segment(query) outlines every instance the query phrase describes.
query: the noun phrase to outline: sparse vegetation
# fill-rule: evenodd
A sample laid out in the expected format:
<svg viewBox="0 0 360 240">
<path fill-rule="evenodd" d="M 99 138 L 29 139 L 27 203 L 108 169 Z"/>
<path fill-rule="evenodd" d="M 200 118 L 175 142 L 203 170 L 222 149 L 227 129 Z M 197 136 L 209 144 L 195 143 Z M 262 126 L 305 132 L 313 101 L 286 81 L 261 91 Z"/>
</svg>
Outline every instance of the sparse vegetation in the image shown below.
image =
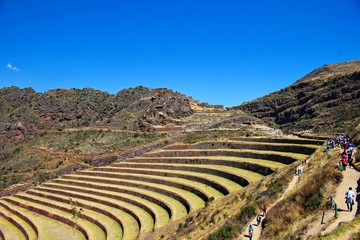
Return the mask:
<svg viewBox="0 0 360 240">
<path fill-rule="evenodd" d="M 240 213 L 237 218 L 240 223 L 244 224 L 246 223 L 257 214 L 257 210 L 255 206 L 250 204 L 251 205 L 246 205 L 245 207 L 241 209 Z"/>
<path fill-rule="evenodd" d="M 271 209 L 267 215 L 268 224 L 264 231 L 264 237 L 278 239 L 283 238 L 285 239 L 291 236 L 296 235 L 296 231 L 301 231 L 296 227 L 301 227 L 300 223 L 298 226 L 294 225 L 297 221 L 304 221 L 309 215 L 314 214 L 322 209 L 325 205 L 339 180 L 336 160 L 340 154 L 336 151 L 332 151 L 329 159 L 325 157 L 325 154 L 319 152 L 314 156 L 309 164 L 309 171 L 302 175 L 301 177 L 307 179 L 302 181 L 302 185 L 293 194 Z"/>
<path fill-rule="evenodd" d="M 350 237 L 347 239 L 354 240 L 359 239 L 360 235 L 358 228 L 360 224 L 360 215 L 358 215 L 353 221 L 340 224 L 333 232 L 324 236 L 319 236 L 314 238 L 314 240 L 330 240 L 345 239 L 345 236 Z"/>
<path fill-rule="evenodd" d="M 231 239 L 234 235 L 234 228 L 232 224 L 228 223 L 224 224 L 217 232 L 209 235 L 207 239 L 208 240 L 216 240 Z"/>
<path fill-rule="evenodd" d="M 106 154 L 118 154 L 125 150 L 146 144 L 166 136 L 165 134 L 148 133 L 131 133 L 111 131 L 105 132 L 101 130 L 91 130 L 71 131 L 53 132 L 43 133 L 41 137 L 28 142 L 17 145 L 5 151 L 0 159 L 0 172 L 1 178 L 0 191 L 12 185 L 19 183 L 25 183 L 30 180 L 36 185 L 53 178 L 62 174 L 64 170 L 78 168 L 77 166 L 82 162 L 88 165 L 92 164 L 94 160 Z M 112 162 L 116 160 L 116 156 L 105 157 Z"/>
</svg>

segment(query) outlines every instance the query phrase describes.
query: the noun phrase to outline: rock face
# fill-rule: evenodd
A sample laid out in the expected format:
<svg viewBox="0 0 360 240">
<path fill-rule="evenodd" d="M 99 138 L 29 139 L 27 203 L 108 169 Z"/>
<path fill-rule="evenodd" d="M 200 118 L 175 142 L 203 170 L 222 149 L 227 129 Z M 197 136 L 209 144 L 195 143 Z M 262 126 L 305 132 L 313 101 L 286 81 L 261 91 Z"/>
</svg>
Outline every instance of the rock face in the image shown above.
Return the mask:
<svg viewBox="0 0 360 240">
<path fill-rule="evenodd" d="M 143 118 L 140 122 L 140 126 L 141 130 L 146 131 L 153 131 L 152 126 L 157 125 L 166 125 L 172 123 L 172 119 L 176 119 L 185 117 L 189 116 L 194 113 L 193 109 L 191 107 L 190 103 L 189 98 L 183 95 L 178 93 L 174 93 L 170 90 L 164 89 L 159 89 L 150 97 L 150 101 L 151 105 L 147 104 L 148 108 Z"/>
<path fill-rule="evenodd" d="M 51 90 L 45 93 L 36 93 L 33 89 L 29 88 L 21 89 L 17 87 L 11 87 L 0 89 L 0 134 L 3 140 L 2 145 L 9 142 L 20 142 L 32 138 L 33 135 L 42 130 L 61 130 L 65 128 L 71 128 L 91 126 L 106 126 L 121 129 L 151 131 L 154 129 L 153 125 L 164 125 L 170 123 L 174 119 L 181 118 L 193 114 L 188 97 L 179 93 L 163 88 L 159 89 L 151 89 L 140 86 L 138 87 L 125 89 L 114 95 L 90 88 L 80 89 L 57 89 Z"/>
<path fill-rule="evenodd" d="M 351 124 L 353 120 L 360 116 L 360 61 L 354 61 L 345 63 L 327 65 L 315 70 L 290 86 L 258 99 L 248 102 L 236 107 L 261 119 L 272 125 L 277 125 L 284 129 L 293 131 L 300 130 L 312 129 L 328 131 L 333 131 L 345 129 L 347 124 Z"/>
</svg>

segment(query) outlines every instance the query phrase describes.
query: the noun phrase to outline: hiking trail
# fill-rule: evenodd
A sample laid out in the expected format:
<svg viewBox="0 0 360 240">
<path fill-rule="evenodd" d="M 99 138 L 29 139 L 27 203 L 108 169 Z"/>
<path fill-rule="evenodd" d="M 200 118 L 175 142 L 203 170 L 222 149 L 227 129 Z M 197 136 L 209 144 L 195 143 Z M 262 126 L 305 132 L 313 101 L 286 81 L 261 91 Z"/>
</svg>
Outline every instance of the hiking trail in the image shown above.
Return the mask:
<svg viewBox="0 0 360 240">
<path fill-rule="evenodd" d="M 253 240 L 258 240 L 260 239 L 262 230 L 261 224 L 261 222 L 259 227 L 257 224 L 257 220 L 256 222 L 257 214 L 246 226 L 241 235 L 237 238 L 243 240 L 249 239 L 248 230 L 249 225 L 252 224 L 254 228 L 252 239 Z M 280 201 L 286 197 L 289 192 L 293 189 L 298 182 L 301 174 L 299 175 L 294 175 L 293 179 L 292 179 L 287 188 L 284 192 L 281 197 L 277 199 L 274 203 L 268 206 L 267 211 L 267 212 L 275 205 Z M 297 169 L 301 169 L 301 173 L 302 172 L 305 165 L 300 164 Z M 263 217 L 262 220 L 264 219 Z"/>
<path fill-rule="evenodd" d="M 321 221 L 322 215 L 318 216 L 315 222 L 311 224 L 308 231 L 306 235 L 303 239 L 309 239 L 319 233 L 322 235 L 327 234 L 334 230 L 341 222 L 348 222 L 352 221 L 355 217 L 356 212 L 359 211 L 358 204 L 354 205 L 352 212 L 347 212 L 347 207 L 345 201 L 345 194 L 349 187 L 352 187 L 355 193 L 358 192 L 359 187 L 357 182 L 360 178 L 360 172 L 359 172 L 352 168 L 347 167 L 345 172 L 343 170 L 343 179 L 337 188 L 335 193 L 333 197 L 338 206 L 338 217 L 334 218 L 335 215 L 333 210 L 327 210 L 324 217 L 324 222 L 322 225 Z"/>
<path fill-rule="evenodd" d="M 352 187 L 355 193 L 359 192 L 358 182 L 360 178 L 360 173 L 353 168 L 346 167 L 346 171 L 343 171 L 343 178 L 341 182 L 337 188 L 335 194 L 333 195 L 334 199 L 338 206 L 338 216 L 339 217 L 335 218 L 334 210 L 326 210 L 324 217 L 323 223 L 321 222 L 322 218 L 322 211 L 317 217 L 315 221 L 311 223 L 305 236 L 300 239 L 307 240 L 312 238 L 320 233 L 322 235 L 327 234 L 334 230 L 341 222 L 350 222 L 355 218 L 355 214 L 360 210 L 358 204 L 355 204 L 352 212 L 347 212 L 347 207 L 345 201 L 345 194 L 349 187 Z M 262 226 L 257 226 L 256 215 L 247 225 L 241 234 L 238 239 L 244 240 L 249 239 L 248 232 L 248 227 L 251 223 L 253 225 L 254 229 L 252 240 L 260 240 L 261 238 Z M 273 203 L 272 205 L 268 206 L 267 212 L 275 205 L 280 201 L 286 197 L 290 191 L 294 188 L 299 180 L 299 175 L 295 175 L 282 196 Z M 302 171 L 305 165 L 303 167 L 301 164 L 298 168 Z"/>
</svg>

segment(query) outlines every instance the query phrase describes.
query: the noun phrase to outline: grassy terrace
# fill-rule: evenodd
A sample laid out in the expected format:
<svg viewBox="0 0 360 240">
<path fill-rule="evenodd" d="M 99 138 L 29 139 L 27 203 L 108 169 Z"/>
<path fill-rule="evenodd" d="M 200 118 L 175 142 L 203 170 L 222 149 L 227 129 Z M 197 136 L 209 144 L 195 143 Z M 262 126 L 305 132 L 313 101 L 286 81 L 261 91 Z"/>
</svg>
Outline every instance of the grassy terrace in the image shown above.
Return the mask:
<svg viewBox="0 0 360 240">
<path fill-rule="evenodd" d="M 248 181 L 240 176 L 224 171 L 216 169 L 208 168 L 204 167 L 200 169 L 199 167 L 193 166 L 183 165 L 185 166 L 178 165 L 152 164 L 145 165 L 139 164 L 128 164 L 119 166 L 115 168 L 105 168 L 101 169 L 102 173 L 100 174 L 105 174 L 109 176 L 117 177 L 112 173 L 124 173 L 128 172 L 141 173 L 141 170 L 145 171 L 146 174 L 156 173 L 157 176 L 162 174 L 166 176 L 168 175 L 175 174 L 176 177 L 179 172 L 177 171 L 183 172 L 187 172 L 191 171 L 197 173 L 205 173 L 219 176 L 227 179 L 240 185 L 240 186 L 244 186 L 248 185 Z M 159 171 L 160 170 L 166 170 L 166 173 Z M 203 201 L 207 201 L 207 199 L 202 199 Z M 154 169 L 156 171 L 149 171 Z M 201 198 L 198 194 L 197 196 Z"/>
<path fill-rule="evenodd" d="M 229 140 L 231 141 L 204 142 L 201 142 L 189 145 L 185 144 L 176 144 L 163 148 L 163 150 L 174 150 L 197 149 L 203 149 L 201 150 L 210 149 L 247 149 L 264 150 L 280 152 L 289 152 L 305 154 L 312 154 L 320 146 L 316 145 L 305 144 L 281 143 L 261 142 L 241 141 Z"/>
<path fill-rule="evenodd" d="M 116 239 L 136 239 L 168 224 L 185 217 L 190 213 L 203 208 L 210 199 L 220 199 L 224 196 L 233 193 L 287 165 L 305 159 L 323 144 L 323 141 L 279 138 L 231 138 L 227 140 L 199 142 L 190 145 L 182 144 L 174 144 L 158 150 L 105 167 L 99 167 L 65 175 L 26 192 L 9 197 L 0 200 L 0 240 L 9 239 Z M 74 229 L 74 221 L 72 217 L 71 201 L 76 201 L 78 207 L 84 208 L 84 219 L 76 222 L 79 226 L 78 230 Z"/>
<path fill-rule="evenodd" d="M 109 172 L 110 174 L 114 172 L 118 175 L 116 175 L 117 179 L 123 179 L 140 181 L 158 184 L 161 184 L 171 186 L 191 192 L 195 194 L 200 197 L 204 202 L 208 201 L 209 197 L 206 193 L 206 189 L 205 189 L 203 184 L 199 183 L 200 184 L 195 184 L 185 185 L 183 180 L 179 178 L 179 182 L 165 180 L 162 178 L 158 178 L 150 177 L 139 174 L 129 174 L 125 173 L 117 168 L 101 168 L 101 171 L 99 171 L 101 174 L 105 172 Z M 96 170 L 100 170 L 99 168 Z M 112 175 L 107 175 L 110 176 Z"/>
<path fill-rule="evenodd" d="M 204 194 L 207 202 L 211 198 L 217 199 L 225 196 L 221 192 L 210 186 L 201 182 L 194 181 L 179 177 L 168 177 L 166 178 L 158 176 L 130 173 L 117 172 L 117 179 L 130 179 L 155 183 L 161 183 L 176 187 L 181 188 L 185 190 L 193 192 L 198 195 L 199 193 Z M 201 197 L 203 200 L 205 198 Z"/>
<path fill-rule="evenodd" d="M 138 228 L 138 221 L 134 221 L 134 217 L 119 209 L 127 209 L 133 214 L 135 214 L 135 218 L 139 220 L 141 224 L 141 232 L 146 232 L 151 231 L 154 226 L 154 220 L 155 222 L 155 227 L 160 227 L 165 225 L 169 220 L 169 216 L 166 210 L 155 204 L 144 199 L 128 194 L 123 194 L 112 191 L 104 190 L 101 185 L 93 185 L 89 186 L 86 184 L 80 186 L 76 186 L 68 182 L 71 186 L 67 187 L 67 189 L 61 189 L 46 187 L 40 187 L 27 192 L 31 194 L 40 194 L 45 195 L 50 198 L 60 198 L 59 201 L 66 200 L 66 196 L 82 196 L 78 199 L 90 198 L 93 199 L 96 204 L 111 210 L 111 207 L 116 209 L 116 215 L 125 226 L 126 227 L 125 232 L 130 232 L 128 231 L 136 232 L 136 229 L 129 228 L 129 224 L 131 224 Z M 130 218 L 130 221 L 123 218 Z M 97 187 L 101 188 L 98 190 L 95 188 Z M 78 201 L 83 204 L 82 200 Z M 108 186 L 105 184 L 104 188 Z"/>
<path fill-rule="evenodd" d="M 38 229 L 38 240 L 45 240 L 49 239 L 58 240 L 69 239 L 84 240 L 87 238 L 80 231 L 76 230 L 71 226 L 60 221 L 49 218 L 43 215 L 19 206 L 12 203 L 5 199 L 0 202 L 12 209 L 16 209 L 18 211 L 24 216 L 30 219 Z M 16 238 L 5 238 L 8 239 L 18 239 Z"/>
<path fill-rule="evenodd" d="M 294 153 L 290 153 L 267 151 L 262 151 L 247 149 L 249 150 L 235 149 L 237 150 L 224 149 L 222 150 L 189 150 L 167 151 L 159 151 L 146 154 L 145 157 L 160 157 L 158 158 L 167 157 L 190 157 L 219 156 L 228 156 L 246 158 L 257 159 L 264 159 L 278 162 L 286 164 L 290 164 L 299 160 L 305 159 L 308 155 Z"/>
<path fill-rule="evenodd" d="M 281 152 L 268 150 L 246 149 L 192 149 L 188 150 L 160 150 L 145 154 L 145 156 L 160 157 L 165 156 L 163 157 L 170 156 L 199 156 L 197 155 L 206 156 L 222 155 L 227 156 L 237 156 L 237 155 L 241 156 L 241 153 L 255 153 L 257 154 L 266 156 L 267 155 L 275 155 L 282 156 L 290 158 L 293 158 L 296 162 L 296 160 L 300 160 L 305 158 L 308 157 L 308 154 L 295 153 L 291 152 Z"/>
<path fill-rule="evenodd" d="M 195 194 L 182 189 L 167 185 L 140 181 L 126 179 L 122 179 L 121 182 L 125 185 L 146 189 L 150 189 L 157 192 L 161 193 L 166 194 L 179 201 L 186 207 L 187 212 L 190 212 L 196 209 L 203 207 L 205 203 L 202 199 Z M 85 174 L 88 171 L 84 171 Z M 100 175 L 103 172 L 99 172 Z M 116 175 L 113 177 L 116 178 Z"/>
<path fill-rule="evenodd" d="M 48 200 L 44 198 L 44 201 L 37 200 L 29 196 L 24 193 L 16 195 L 6 198 L 11 200 L 19 205 L 24 205 L 31 206 L 31 208 L 35 208 L 40 209 L 49 213 L 48 217 L 53 216 L 57 216 L 63 219 L 72 220 L 71 208 L 68 204 L 64 204 L 57 202 L 53 204 Z M 84 215 L 85 221 L 80 220 L 76 222 L 86 233 L 89 237 L 89 239 L 99 240 L 106 239 L 107 231 L 106 227 L 103 224 L 107 225 L 107 218 L 105 215 L 94 212 L 89 209 L 83 209 L 88 213 Z M 105 221 L 102 221 L 102 223 L 96 222 L 101 218 L 105 218 Z"/>
<path fill-rule="evenodd" d="M 277 163 L 277 164 L 272 161 L 268 161 L 264 164 L 256 163 L 247 158 L 228 157 L 216 156 L 211 157 L 198 157 L 194 158 L 188 157 L 165 157 L 159 158 L 155 157 L 145 158 L 138 158 L 132 159 L 127 161 L 127 163 L 153 163 L 176 164 L 181 164 L 196 165 L 201 164 L 212 165 L 229 166 L 241 169 L 247 170 L 264 175 L 268 175 L 273 173 L 274 169 L 285 166 L 285 164 Z M 244 159 L 244 161 L 240 160 Z M 268 163 L 268 165 L 265 164 Z"/>
<path fill-rule="evenodd" d="M 173 186 L 187 190 L 196 194 L 206 202 L 211 196 L 206 193 L 212 190 L 210 189 L 214 189 L 224 195 L 228 195 L 229 190 L 218 181 L 217 180 L 216 176 L 208 174 L 204 175 L 188 174 L 188 172 L 176 171 L 167 172 L 155 171 L 150 171 L 147 169 L 127 169 L 125 173 L 121 168 L 97 168 L 100 174 L 105 177 L 115 177 L 119 179 L 131 179 L 163 184 Z M 97 175 L 94 172 L 90 173 L 87 172 L 86 175 Z M 174 183 L 173 179 L 178 179 L 181 181 Z M 185 184 L 190 182 L 191 182 L 190 186 Z M 205 189 L 201 188 L 205 185 Z M 214 179 L 210 178 L 214 176 Z M 160 176 L 157 178 L 153 178 L 155 177 Z"/>
<path fill-rule="evenodd" d="M 219 176 L 206 173 L 193 172 L 177 170 L 167 171 L 169 170 L 155 169 L 157 170 L 151 169 L 115 168 L 108 169 L 114 171 L 110 172 L 106 172 L 108 168 L 106 168 L 96 172 L 90 171 L 83 171 L 78 173 L 78 175 L 94 176 L 99 176 L 118 179 L 122 176 L 124 176 L 119 174 L 126 174 L 130 173 L 141 174 L 145 176 L 151 175 L 163 177 L 166 179 L 170 178 L 177 177 L 200 182 L 213 183 L 213 181 L 216 185 L 210 185 L 225 195 L 238 190 L 242 188 L 240 185 L 226 178 Z M 118 181 L 119 184 L 122 184 L 124 182 Z M 109 183 L 112 180 L 108 180 Z"/>
<path fill-rule="evenodd" d="M 235 137 L 231 137 L 228 139 L 238 141 L 258 142 L 278 143 L 283 143 L 298 144 L 305 145 L 303 144 L 318 145 L 322 145 L 324 144 L 324 140 L 315 140 L 296 138 L 265 138 L 259 137 L 253 138 Z"/>
<path fill-rule="evenodd" d="M 0 226 L 0 230 L 2 233 L 5 239 L 26 239 L 26 238 L 23 232 L 16 226 L 6 217 L 5 213 L 1 213 L 3 212 L 1 210 L 0 218 L 1 225 Z"/>
<path fill-rule="evenodd" d="M 139 226 L 137 221 L 132 217 L 128 214 L 117 208 L 117 202 L 109 203 L 109 205 L 105 205 L 101 197 L 95 199 L 91 194 L 88 200 L 86 194 L 76 194 L 76 198 L 72 199 L 77 201 L 77 206 L 82 207 L 83 209 L 99 210 L 100 208 L 101 213 L 107 217 L 104 219 L 108 221 L 107 226 L 107 239 L 120 239 L 123 235 L 125 239 L 136 239 L 136 237 L 139 232 Z M 50 190 L 46 188 L 38 188 L 35 190 L 33 190 L 26 192 L 30 195 L 35 198 L 43 199 L 50 199 L 56 202 L 68 202 L 68 196 L 72 196 L 72 192 L 66 191 L 59 191 L 55 193 Z M 139 215 L 141 220 L 147 220 L 144 223 L 146 229 L 154 227 L 152 225 L 152 218 L 146 213 L 140 212 Z M 127 227 L 122 231 L 123 226 Z M 86 210 L 85 211 L 85 215 L 87 214 Z"/>
<path fill-rule="evenodd" d="M 160 206 L 167 210 L 168 207 L 168 212 L 171 219 L 175 220 L 180 218 L 186 216 L 187 212 L 185 206 L 175 199 L 168 196 L 164 194 L 158 193 L 147 189 L 135 188 L 131 186 L 124 186 L 118 183 L 112 179 L 99 177 L 82 177 L 71 176 L 64 178 L 56 180 L 56 183 L 46 184 L 43 186 L 50 187 L 56 189 L 68 189 L 70 184 L 73 189 L 77 185 L 80 191 L 84 186 L 86 187 L 102 189 L 111 191 L 115 193 L 126 193 L 142 198 Z"/>
<path fill-rule="evenodd" d="M 127 203 L 122 201 L 118 201 L 114 199 L 110 200 L 104 197 L 78 191 L 79 190 L 75 188 L 73 191 L 69 190 L 61 190 L 54 191 L 53 189 L 44 187 L 40 187 L 33 191 L 29 191 L 28 194 L 39 196 L 41 196 L 61 202 L 68 202 L 68 198 L 70 197 L 77 200 L 79 207 L 88 208 L 93 210 L 102 211 L 106 211 L 102 213 L 112 218 L 117 224 L 113 228 L 120 232 L 125 225 L 124 236 L 128 236 L 137 237 L 132 235 L 139 232 L 141 226 L 142 231 L 148 232 L 152 230 L 153 226 L 153 219 L 151 215 L 144 210 L 136 206 Z"/>
<path fill-rule="evenodd" d="M 107 184 L 95 184 L 74 180 L 76 181 L 58 180 L 57 184 L 58 183 L 62 183 L 66 186 L 60 185 L 54 185 L 46 186 L 41 188 L 37 188 L 39 191 L 57 194 L 67 194 L 67 191 L 75 191 L 78 193 L 85 193 L 90 194 L 94 197 L 101 196 L 104 200 L 109 201 L 115 201 L 116 202 L 121 201 L 126 203 L 128 202 L 142 209 L 148 213 L 155 221 L 155 227 L 160 227 L 168 223 L 170 216 L 168 212 L 172 211 L 164 204 L 156 204 L 141 197 L 139 197 L 134 194 L 120 193 L 115 190 L 122 190 L 120 189 L 116 189 L 112 187 Z M 160 205 L 165 205 L 166 210 L 162 207 Z M 68 194 L 72 194 L 71 192 Z"/>
<path fill-rule="evenodd" d="M 134 180 L 152 183 L 161 184 L 167 185 L 186 190 L 195 194 L 201 198 L 205 202 L 212 198 L 216 199 L 224 195 L 221 192 L 212 187 L 211 185 L 216 185 L 216 183 L 214 182 L 207 181 L 208 184 L 204 184 L 204 183 L 179 177 L 175 177 L 167 178 L 155 176 L 147 174 L 125 173 L 122 169 L 116 168 L 111 168 L 108 167 L 104 168 L 97 168 L 100 174 L 106 173 L 110 173 L 110 175 L 105 175 L 110 177 L 115 175 L 111 175 L 111 173 L 116 173 L 116 179 L 123 179 Z M 93 171 L 90 175 L 96 175 Z"/>
<path fill-rule="evenodd" d="M 118 223 L 119 222 L 108 216 L 107 210 L 103 208 L 99 211 L 96 206 L 94 208 L 89 205 L 84 204 L 82 200 L 81 204 L 78 204 L 79 207 L 83 207 L 84 210 L 83 219 L 78 221 L 79 226 L 81 222 L 85 222 L 85 220 L 88 220 L 95 224 L 102 229 L 106 236 L 106 238 L 113 239 L 118 239 L 122 237 L 122 230 Z M 71 208 L 70 204 L 63 203 L 67 201 L 58 201 L 58 200 L 42 196 L 38 196 L 33 194 L 25 193 L 17 196 L 22 199 L 47 206 L 55 209 L 64 211 L 68 208 Z M 99 235 L 100 237 L 100 232 Z"/>
<path fill-rule="evenodd" d="M 151 157 L 141 158 L 139 157 L 127 160 L 126 162 L 161 162 L 176 163 L 180 163 L 184 162 L 188 164 L 193 164 L 202 163 L 202 161 L 222 161 L 227 162 L 225 161 L 234 162 L 242 162 L 257 165 L 257 164 L 266 167 L 273 169 L 281 168 L 287 166 L 287 164 L 282 163 L 264 159 L 259 159 L 261 158 L 255 159 L 242 157 L 226 156 L 201 156 L 197 157 L 160 157 L 162 158 L 156 157 Z M 213 164 L 216 165 L 216 163 Z"/>
<path fill-rule="evenodd" d="M 176 170 L 197 172 L 201 173 L 206 172 L 215 175 L 221 176 L 235 182 L 244 187 L 250 182 L 258 180 L 265 176 L 253 172 L 237 168 L 226 166 L 218 165 L 218 166 L 202 164 L 193 165 L 187 164 L 182 164 L 148 163 L 124 163 L 122 164 L 116 165 L 117 168 L 126 169 L 165 169 L 169 171 Z M 116 170 L 116 168 L 111 168 L 111 170 Z M 109 171 L 110 168 L 105 168 Z"/>
<path fill-rule="evenodd" d="M 114 183 L 124 186 L 135 188 L 140 188 L 146 190 L 148 190 L 166 195 L 180 202 L 185 208 L 185 212 L 188 213 L 193 210 L 193 209 L 204 205 L 204 201 L 196 195 L 187 191 L 169 186 L 160 184 L 145 183 L 141 181 L 125 180 L 120 180 L 122 181 L 116 180 L 115 174 L 109 174 L 101 173 L 101 178 L 106 177 L 110 177 L 105 180 L 109 183 Z M 106 176 L 111 175 L 113 176 Z"/>
<path fill-rule="evenodd" d="M 14 211 L 13 210 L 0 202 L 0 216 L 1 216 L 6 219 L 11 219 L 11 221 L 23 234 L 26 240 L 27 239 L 37 239 L 37 230 L 31 223 L 28 219 L 24 219 L 18 212 Z M 19 239 L 23 239 L 20 236 Z"/>
<path fill-rule="evenodd" d="M 260 150 L 248 149 L 244 150 L 240 149 L 242 150 L 237 150 L 241 152 L 246 152 L 257 153 L 265 155 L 267 154 L 272 155 L 276 155 L 286 157 L 293 158 L 297 160 L 302 160 L 307 158 L 308 156 L 308 154 L 295 153 L 291 152 L 277 152 L 279 151 Z"/>
</svg>

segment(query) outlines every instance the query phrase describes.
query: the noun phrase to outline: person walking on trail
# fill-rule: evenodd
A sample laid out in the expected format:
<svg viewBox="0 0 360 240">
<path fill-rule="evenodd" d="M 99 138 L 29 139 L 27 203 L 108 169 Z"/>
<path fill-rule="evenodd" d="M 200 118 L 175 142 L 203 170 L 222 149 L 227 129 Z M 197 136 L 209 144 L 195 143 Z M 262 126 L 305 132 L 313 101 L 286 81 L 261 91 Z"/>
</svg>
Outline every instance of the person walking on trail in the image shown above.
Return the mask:
<svg viewBox="0 0 360 240">
<path fill-rule="evenodd" d="M 261 218 L 261 214 L 258 214 L 257 218 L 256 219 L 258 228 L 260 226 Z"/>
<path fill-rule="evenodd" d="M 265 217 L 267 209 L 267 207 L 264 203 L 263 210 L 263 216 Z"/>
<path fill-rule="evenodd" d="M 345 154 L 342 154 L 342 161 L 341 159 L 342 163 L 344 172 L 346 169 L 348 158 L 349 157 Z"/>
<path fill-rule="evenodd" d="M 249 238 L 251 240 L 252 240 L 253 232 L 254 230 L 252 224 L 250 224 L 248 228 Z"/>
<path fill-rule="evenodd" d="M 352 208 L 354 204 L 354 199 L 355 195 L 353 191 L 352 192 L 352 187 L 349 187 L 349 189 L 345 194 L 346 202 L 348 210 L 349 211 L 351 212 L 352 210 Z"/>
<path fill-rule="evenodd" d="M 346 152 L 347 157 L 348 155 L 348 160 L 347 164 L 351 169 L 352 163 L 352 152 L 349 148 Z"/>
</svg>

